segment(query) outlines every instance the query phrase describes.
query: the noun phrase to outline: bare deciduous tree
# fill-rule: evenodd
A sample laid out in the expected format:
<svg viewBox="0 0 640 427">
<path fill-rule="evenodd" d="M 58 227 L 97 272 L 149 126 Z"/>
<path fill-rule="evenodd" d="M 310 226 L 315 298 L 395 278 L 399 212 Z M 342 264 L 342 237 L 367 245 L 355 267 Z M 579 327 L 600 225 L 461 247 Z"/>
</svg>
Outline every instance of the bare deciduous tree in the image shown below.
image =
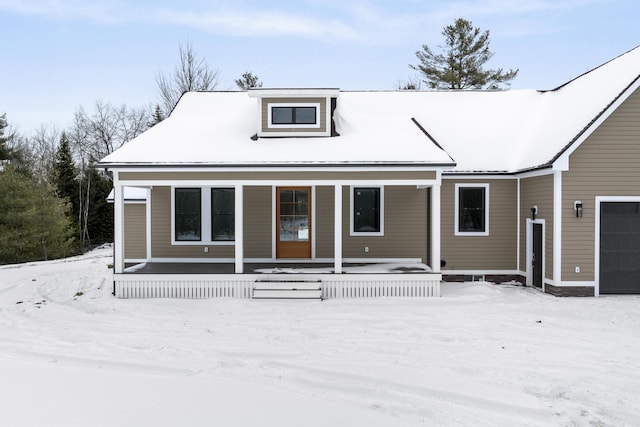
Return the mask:
<svg viewBox="0 0 640 427">
<path fill-rule="evenodd" d="M 148 109 L 142 108 L 129 108 L 124 105 L 117 107 L 110 103 L 98 100 L 92 113 L 87 113 L 83 107 L 79 107 L 74 116 L 74 121 L 67 135 L 79 156 L 87 163 L 90 159 L 99 160 L 146 130 L 150 118 Z"/>
<path fill-rule="evenodd" d="M 33 170 L 38 177 L 47 180 L 55 162 L 57 146 L 60 139 L 61 132 L 54 124 L 42 125 L 36 130 L 34 134 L 29 140 L 30 152 L 32 156 Z"/>
<path fill-rule="evenodd" d="M 189 42 L 185 46 L 179 45 L 180 63 L 175 68 L 171 74 L 167 75 L 159 73 L 156 79 L 160 93 L 160 101 L 163 107 L 165 118 L 172 111 L 180 98 L 185 92 L 192 91 L 205 91 L 212 90 L 217 86 L 219 73 L 218 69 L 213 69 L 205 62 L 205 58 L 200 58 L 194 53 L 193 48 Z"/>
</svg>

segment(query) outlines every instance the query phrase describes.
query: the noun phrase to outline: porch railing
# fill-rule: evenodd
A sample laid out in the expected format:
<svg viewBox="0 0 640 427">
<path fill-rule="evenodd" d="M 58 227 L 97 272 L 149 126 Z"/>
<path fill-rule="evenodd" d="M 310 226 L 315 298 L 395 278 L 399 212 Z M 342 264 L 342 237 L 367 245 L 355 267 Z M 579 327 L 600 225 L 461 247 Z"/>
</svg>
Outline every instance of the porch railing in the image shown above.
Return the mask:
<svg viewBox="0 0 640 427">
<path fill-rule="evenodd" d="M 242 275 L 224 274 L 180 275 L 146 274 L 142 275 L 114 274 L 114 286 L 115 296 L 121 298 L 177 298 L 200 299 L 226 297 L 231 298 L 251 298 L 253 287 L 257 280 L 289 279 L 318 280 L 322 283 L 322 299 L 345 298 L 389 297 L 439 297 L 442 274 L 430 273 L 428 274 L 338 274 L 314 275 L 294 274 L 280 275 L 250 274 Z"/>
</svg>

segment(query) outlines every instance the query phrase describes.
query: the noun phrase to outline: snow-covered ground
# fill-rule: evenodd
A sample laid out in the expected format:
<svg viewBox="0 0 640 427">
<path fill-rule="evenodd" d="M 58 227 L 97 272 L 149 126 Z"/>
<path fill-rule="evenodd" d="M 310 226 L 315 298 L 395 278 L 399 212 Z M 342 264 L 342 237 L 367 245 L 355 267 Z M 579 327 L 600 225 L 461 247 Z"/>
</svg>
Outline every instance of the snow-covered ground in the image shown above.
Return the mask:
<svg viewBox="0 0 640 427">
<path fill-rule="evenodd" d="M 615 296 L 583 299 L 557 298 L 518 286 L 481 284 L 444 284 L 442 298 L 409 299 L 393 298 L 287 302 L 222 299 L 200 300 L 121 300 L 111 297 L 111 248 L 105 248 L 71 259 L 0 267 L 0 426 L 150 426 L 175 425 L 260 426 L 399 426 L 430 425 L 519 426 L 524 425 L 611 426 L 640 425 L 640 296 Z"/>
</svg>

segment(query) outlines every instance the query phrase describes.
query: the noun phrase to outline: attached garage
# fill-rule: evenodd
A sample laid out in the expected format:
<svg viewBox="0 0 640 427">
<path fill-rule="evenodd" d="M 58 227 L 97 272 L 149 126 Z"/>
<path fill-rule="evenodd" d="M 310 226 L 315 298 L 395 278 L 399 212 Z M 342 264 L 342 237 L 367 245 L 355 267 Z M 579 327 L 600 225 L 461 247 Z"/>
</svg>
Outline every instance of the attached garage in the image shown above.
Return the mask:
<svg viewBox="0 0 640 427">
<path fill-rule="evenodd" d="M 600 265 L 599 290 L 600 294 L 640 294 L 640 202 L 601 202 L 600 207 Z"/>
</svg>

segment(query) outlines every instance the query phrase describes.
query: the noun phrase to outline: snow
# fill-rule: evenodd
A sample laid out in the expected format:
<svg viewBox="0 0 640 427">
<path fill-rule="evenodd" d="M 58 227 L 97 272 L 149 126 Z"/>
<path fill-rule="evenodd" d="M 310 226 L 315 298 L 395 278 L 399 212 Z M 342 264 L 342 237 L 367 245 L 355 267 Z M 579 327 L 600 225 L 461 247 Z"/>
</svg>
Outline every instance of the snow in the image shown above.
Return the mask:
<svg viewBox="0 0 640 427">
<path fill-rule="evenodd" d="M 136 187 L 124 186 L 123 191 L 124 201 L 147 201 L 147 188 Z M 115 191 L 113 188 L 109 193 L 106 199 L 109 203 L 113 203 L 115 195 Z"/>
<path fill-rule="evenodd" d="M 258 132 L 259 118 L 258 99 L 251 97 L 245 92 L 192 92 L 184 95 L 170 117 L 102 160 L 102 165 L 183 165 L 188 164 L 214 166 L 236 165 L 348 165 L 352 164 L 449 165 L 452 158 L 457 164 L 454 171 L 516 172 L 548 163 L 620 95 L 629 87 L 636 88 L 640 83 L 636 80 L 640 73 L 640 46 L 552 91 L 524 90 L 502 91 L 352 91 L 340 92 L 334 117 L 339 137 L 281 138 L 261 138 L 254 142 L 250 137 Z M 411 119 L 416 119 L 444 150 L 433 144 Z"/>
<path fill-rule="evenodd" d="M 289 302 L 226 299 L 192 300 L 122 300 L 111 297 L 111 247 L 105 247 L 72 259 L 0 266 L 0 424 L 15 426 L 57 425 L 72 426 L 253 425 L 306 426 L 344 425 L 355 426 L 472 425 L 477 426 L 625 426 L 640 425 L 640 296 L 613 296 L 594 298 L 556 298 L 522 286 L 481 283 L 443 284 L 441 298 L 384 298 Z"/>
<path fill-rule="evenodd" d="M 344 273 L 367 274 L 411 273 L 422 272 L 428 272 L 432 271 L 430 267 L 425 264 L 417 262 L 408 262 L 404 263 L 374 263 L 368 264 L 344 265 L 342 269 Z M 312 266 L 298 267 L 280 267 L 276 266 L 272 268 L 265 268 L 255 269 L 254 272 L 264 274 L 276 274 L 280 273 L 295 274 L 320 274 L 333 273 L 334 269 L 331 267 L 316 267 Z"/>
<path fill-rule="evenodd" d="M 363 106 L 357 110 L 351 109 L 338 120 L 345 132 L 339 137 L 271 138 L 250 139 L 258 132 L 259 111 L 257 99 L 251 98 L 244 92 L 190 92 L 185 94 L 170 116 L 163 121 L 102 160 L 103 164 L 137 163 L 144 164 L 201 164 L 222 166 L 227 165 L 272 165 L 373 163 L 453 164 L 448 155 L 430 141 L 403 111 L 390 111 L 378 103 Z M 376 120 L 385 126 L 375 126 Z M 372 141 L 385 141 L 373 145 Z"/>
</svg>

